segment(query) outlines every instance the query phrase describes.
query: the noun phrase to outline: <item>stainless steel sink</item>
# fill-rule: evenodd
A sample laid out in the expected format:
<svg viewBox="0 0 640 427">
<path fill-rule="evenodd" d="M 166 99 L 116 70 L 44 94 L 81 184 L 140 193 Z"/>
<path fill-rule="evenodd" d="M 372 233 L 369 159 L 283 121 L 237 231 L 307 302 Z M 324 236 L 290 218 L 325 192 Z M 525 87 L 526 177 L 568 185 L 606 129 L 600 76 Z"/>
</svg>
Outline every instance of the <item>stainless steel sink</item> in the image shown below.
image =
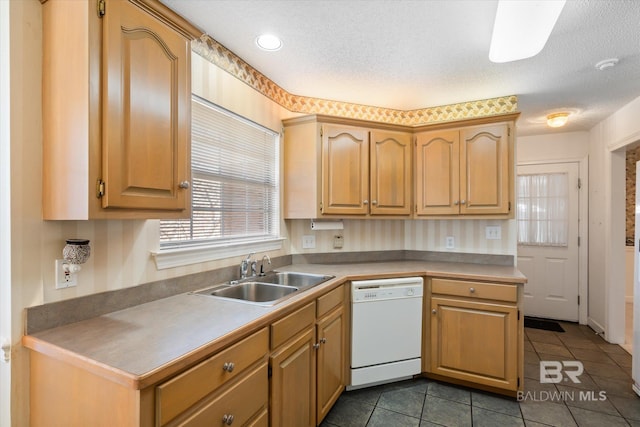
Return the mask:
<svg viewBox="0 0 640 427">
<path fill-rule="evenodd" d="M 316 285 L 325 281 L 333 277 L 334 276 L 328 276 L 316 274 L 291 272 L 277 272 L 273 271 L 263 276 L 258 276 L 253 279 L 257 282 L 274 284 L 291 287 L 304 288 Z"/>
<path fill-rule="evenodd" d="M 197 293 L 208 295 L 241 300 L 259 303 L 265 303 L 277 300 L 297 291 L 297 287 L 289 287 L 263 283 L 251 282 L 245 282 L 220 288 L 204 290 Z"/>
<path fill-rule="evenodd" d="M 263 276 L 256 276 L 245 279 L 239 282 L 235 281 L 219 285 L 195 292 L 194 294 L 234 300 L 240 302 L 259 305 L 270 306 L 283 301 L 297 292 L 303 291 L 328 280 L 335 276 L 330 276 L 314 274 L 289 272 L 270 272 Z"/>
</svg>

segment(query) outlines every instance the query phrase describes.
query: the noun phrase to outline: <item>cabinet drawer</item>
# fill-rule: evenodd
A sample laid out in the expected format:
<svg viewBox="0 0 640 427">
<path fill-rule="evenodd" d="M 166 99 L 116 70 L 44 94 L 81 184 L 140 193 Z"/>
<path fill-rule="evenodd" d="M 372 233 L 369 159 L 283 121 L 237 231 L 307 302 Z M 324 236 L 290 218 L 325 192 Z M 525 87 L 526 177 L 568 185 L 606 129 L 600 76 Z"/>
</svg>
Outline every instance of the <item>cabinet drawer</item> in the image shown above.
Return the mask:
<svg viewBox="0 0 640 427">
<path fill-rule="evenodd" d="M 234 345 L 218 353 L 176 377 L 156 387 L 157 425 L 164 425 L 221 385 L 239 375 L 247 368 L 266 355 L 268 348 L 268 330 L 265 328 Z"/>
<path fill-rule="evenodd" d="M 315 302 L 313 302 L 277 321 L 271 325 L 271 349 L 273 350 L 301 331 L 307 328 L 315 322 Z"/>
<path fill-rule="evenodd" d="M 317 299 L 317 305 L 316 309 L 318 318 L 323 316 L 335 308 L 343 303 L 344 299 L 344 286 L 340 286 L 333 290 L 318 298 Z"/>
<path fill-rule="evenodd" d="M 512 302 L 517 302 L 517 286 L 509 284 L 486 283 L 435 278 L 431 280 L 431 288 L 432 294 L 440 294 L 469 297 Z"/>
<path fill-rule="evenodd" d="M 266 409 L 268 404 L 268 376 L 267 363 L 264 362 L 246 376 L 210 402 L 183 421 L 176 425 L 183 427 L 207 427 L 217 425 L 246 425 L 251 418 L 258 417 L 248 425 L 264 425 Z"/>
</svg>

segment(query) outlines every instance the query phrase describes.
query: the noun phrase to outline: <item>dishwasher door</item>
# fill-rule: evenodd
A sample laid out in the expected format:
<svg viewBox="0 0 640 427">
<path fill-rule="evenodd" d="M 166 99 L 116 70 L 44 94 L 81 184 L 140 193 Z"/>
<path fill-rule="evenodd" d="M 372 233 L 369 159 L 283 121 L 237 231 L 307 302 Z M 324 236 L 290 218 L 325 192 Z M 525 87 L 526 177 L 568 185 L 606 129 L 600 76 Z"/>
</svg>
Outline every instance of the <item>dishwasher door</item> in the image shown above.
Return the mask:
<svg viewBox="0 0 640 427">
<path fill-rule="evenodd" d="M 421 365 L 423 280 L 419 277 L 407 278 L 355 281 L 352 285 L 352 329 L 351 350 L 352 386 L 368 382 L 377 382 L 420 373 Z"/>
</svg>

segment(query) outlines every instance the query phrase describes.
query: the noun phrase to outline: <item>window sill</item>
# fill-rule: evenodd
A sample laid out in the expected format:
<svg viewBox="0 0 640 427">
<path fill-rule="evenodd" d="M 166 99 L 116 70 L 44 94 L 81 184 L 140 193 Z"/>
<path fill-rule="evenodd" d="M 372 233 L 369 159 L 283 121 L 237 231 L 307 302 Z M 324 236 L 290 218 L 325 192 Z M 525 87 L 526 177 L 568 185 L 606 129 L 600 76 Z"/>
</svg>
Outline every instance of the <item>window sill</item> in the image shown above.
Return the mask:
<svg viewBox="0 0 640 427">
<path fill-rule="evenodd" d="M 252 252 L 256 253 L 282 249 L 284 238 L 280 238 L 271 240 L 252 242 L 246 242 L 221 246 L 195 246 L 179 248 L 161 249 L 157 251 L 152 251 L 151 254 L 155 261 L 157 270 L 161 270 L 228 258 L 236 256 L 242 256 Z"/>
</svg>

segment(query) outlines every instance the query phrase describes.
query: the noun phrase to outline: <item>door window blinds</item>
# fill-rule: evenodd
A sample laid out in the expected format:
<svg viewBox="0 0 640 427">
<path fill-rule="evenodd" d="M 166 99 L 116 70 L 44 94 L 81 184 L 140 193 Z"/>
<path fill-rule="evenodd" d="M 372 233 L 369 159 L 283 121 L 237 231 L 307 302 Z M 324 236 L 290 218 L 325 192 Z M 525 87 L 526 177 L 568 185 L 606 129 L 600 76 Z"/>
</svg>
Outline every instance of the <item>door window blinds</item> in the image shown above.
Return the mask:
<svg viewBox="0 0 640 427">
<path fill-rule="evenodd" d="M 552 246 L 567 246 L 568 242 L 569 210 L 569 181 L 567 173 L 554 173 L 550 174 L 519 175 L 517 179 L 517 200 L 518 244 L 523 245 Z"/>
<path fill-rule="evenodd" d="M 219 246 L 236 243 L 245 243 L 279 238 L 279 135 L 271 131 L 193 95 L 192 100 L 192 218 L 184 220 L 162 220 L 160 226 L 160 237 L 161 247 L 170 247 L 200 244 Z"/>
</svg>

